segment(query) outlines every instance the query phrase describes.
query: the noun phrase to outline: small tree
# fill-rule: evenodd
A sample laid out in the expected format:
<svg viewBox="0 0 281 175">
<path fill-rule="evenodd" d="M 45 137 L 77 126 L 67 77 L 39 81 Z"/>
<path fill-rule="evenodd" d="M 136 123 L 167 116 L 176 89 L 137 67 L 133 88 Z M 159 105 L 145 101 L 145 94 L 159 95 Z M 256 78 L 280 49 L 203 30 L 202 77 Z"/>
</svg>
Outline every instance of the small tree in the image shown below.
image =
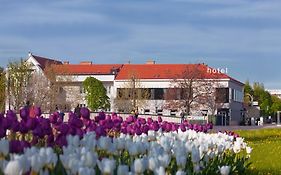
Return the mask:
<svg viewBox="0 0 281 175">
<path fill-rule="evenodd" d="M 140 81 L 139 77 L 136 72 L 132 71 L 128 74 L 128 81 L 124 83 L 122 87 L 121 88 L 117 90 L 117 97 L 114 101 L 114 103 L 115 107 L 126 112 L 131 112 L 132 110 L 145 107 L 147 103 L 147 100 L 150 99 L 150 93 L 149 89 L 143 87 Z"/>
<path fill-rule="evenodd" d="M 100 81 L 93 77 L 88 77 L 84 80 L 83 85 L 83 87 L 85 91 L 86 95 L 86 100 L 89 107 L 92 111 L 99 109 L 106 109 L 110 107 L 109 98 L 106 93 L 106 90 L 101 81 Z"/>
<path fill-rule="evenodd" d="M 6 75 L 3 68 L 1 66 L 0 69 L 0 111 L 3 112 L 4 112 L 5 108 L 6 92 Z"/>
<path fill-rule="evenodd" d="M 32 71 L 31 66 L 30 64 L 26 62 L 22 59 L 23 60 L 12 62 L 11 61 L 8 65 L 8 95 L 9 101 L 13 107 L 13 108 L 17 110 L 21 107 L 25 105 L 26 101 L 28 98 L 28 91 L 27 91 L 29 79 L 30 79 Z"/>
</svg>

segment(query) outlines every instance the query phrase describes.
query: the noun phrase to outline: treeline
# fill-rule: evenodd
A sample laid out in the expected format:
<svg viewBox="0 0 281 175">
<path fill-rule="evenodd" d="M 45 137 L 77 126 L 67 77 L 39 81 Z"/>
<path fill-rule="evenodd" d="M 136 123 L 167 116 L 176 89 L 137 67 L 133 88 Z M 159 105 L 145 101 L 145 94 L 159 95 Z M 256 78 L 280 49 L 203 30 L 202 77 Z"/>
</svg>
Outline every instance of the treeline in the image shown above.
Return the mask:
<svg viewBox="0 0 281 175">
<path fill-rule="evenodd" d="M 277 112 L 277 111 L 281 111 L 281 99 L 275 95 L 271 95 L 268 91 L 266 91 L 263 84 L 261 83 L 256 82 L 251 85 L 250 85 L 249 81 L 246 81 L 244 89 L 244 94 L 245 96 L 244 100 L 246 104 L 250 105 L 251 103 L 251 97 L 253 97 L 253 101 L 257 101 L 260 107 L 262 117 L 263 116 L 275 116 Z"/>
</svg>

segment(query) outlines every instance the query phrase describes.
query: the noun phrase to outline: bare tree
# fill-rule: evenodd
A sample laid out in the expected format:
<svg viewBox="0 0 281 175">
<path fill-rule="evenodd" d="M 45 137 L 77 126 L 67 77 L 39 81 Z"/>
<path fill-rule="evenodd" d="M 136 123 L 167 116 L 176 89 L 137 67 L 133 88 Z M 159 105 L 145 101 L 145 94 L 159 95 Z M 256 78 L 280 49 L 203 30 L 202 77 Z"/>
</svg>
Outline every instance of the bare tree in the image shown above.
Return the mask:
<svg viewBox="0 0 281 175">
<path fill-rule="evenodd" d="M 208 87 L 206 87 L 206 90 L 210 92 L 210 95 L 204 96 L 199 100 L 204 103 L 202 105 L 203 109 L 204 107 L 208 110 L 210 115 L 213 116 L 214 116 L 217 111 L 217 109 L 222 108 L 227 101 L 227 100 L 229 96 L 229 89 L 224 87 L 220 85 L 218 81 L 213 80 L 213 85 Z"/>
<path fill-rule="evenodd" d="M 7 74 L 8 80 L 8 91 L 9 105 L 10 105 L 16 110 L 25 105 L 26 102 L 28 97 L 28 91 L 27 91 L 29 79 L 30 79 L 32 71 L 31 66 L 30 64 L 26 62 L 22 59 L 23 60 L 12 62 L 11 61 L 8 65 L 8 72 L 7 70 L 8 76 Z"/>
<path fill-rule="evenodd" d="M 72 78 L 69 76 L 59 76 L 58 71 L 55 65 L 50 63 L 47 63 L 43 71 L 44 72 L 38 71 L 33 71 L 29 79 L 28 84 L 27 92 L 28 96 L 27 100 L 33 103 L 37 106 L 40 106 L 43 112 L 50 112 L 54 111 L 57 106 L 60 109 L 71 110 L 71 104 L 76 103 L 75 101 L 71 101 L 67 98 L 66 93 L 72 93 L 72 91 L 68 89 L 68 85 L 72 83 Z M 67 72 L 63 67 L 60 67 L 59 74 L 63 74 Z M 76 97 L 75 100 L 80 97 Z M 78 96 L 77 92 L 76 93 Z"/>
<path fill-rule="evenodd" d="M 146 106 L 147 102 L 150 98 L 151 94 L 150 95 L 150 91 L 148 88 L 144 88 L 140 80 L 138 75 L 135 71 L 131 71 L 128 75 L 128 81 L 123 84 L 122 88 L 118 88 L 117 91 L 117 97 L 114 101 L 114 106 L 120 110 L 124 112 L 130 112 L 135 109 L 137 110 Z"/>
<path fill-rule="evenodd" d="M 181 74 L 175 75 L 174 79 L 171 83 L 171 88 L 167 89 L 165 96 L 166 103 L 165 106 L 171 109 L 178 109 L 185 110 L 186 114 L 190 114 L 191 110 L 199 110 L 202 105 L 205 105 L 208 100 L 215 102 L 214 91 L 215 90 L 214 79 L 216 77 L 206 76 L 208 71 L 204 69 L 208 66 L 198 64 L 194 64 L 190 65 L 186 65 L 186 66 Z"/>
</svg>

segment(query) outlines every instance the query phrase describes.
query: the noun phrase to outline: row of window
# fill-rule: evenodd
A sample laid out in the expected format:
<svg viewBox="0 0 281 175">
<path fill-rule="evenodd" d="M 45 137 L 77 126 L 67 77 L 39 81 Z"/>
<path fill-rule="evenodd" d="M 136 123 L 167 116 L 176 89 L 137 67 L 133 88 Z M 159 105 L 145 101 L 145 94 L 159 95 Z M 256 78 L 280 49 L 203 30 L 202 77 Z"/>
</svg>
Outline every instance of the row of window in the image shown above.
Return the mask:
<svg viewBox="0 0 281 175">
<path fill-rule="evenodd" d="M 186 99 L 188 94 L 189 95 L 193 95 L 186 92 L 186 89 L 174 88 L 138 88 L 134 89 L 130 88 L 117 88 L 117 98 L 120 99 L 127 99 L 125 100 L 132 99 L 153 100 L 165 100 L 163 99 L 170 100 L 177 100 Z M 215 94 L 215 98 L 217 103 L 229 103 L 230 97 L 230 89 L 228 88 L 216 88 Z M 233 89 L 231 89 L 231 100 L 239 102 L 243 102 L 243 93 L 240 91 Z"/>
</svg>

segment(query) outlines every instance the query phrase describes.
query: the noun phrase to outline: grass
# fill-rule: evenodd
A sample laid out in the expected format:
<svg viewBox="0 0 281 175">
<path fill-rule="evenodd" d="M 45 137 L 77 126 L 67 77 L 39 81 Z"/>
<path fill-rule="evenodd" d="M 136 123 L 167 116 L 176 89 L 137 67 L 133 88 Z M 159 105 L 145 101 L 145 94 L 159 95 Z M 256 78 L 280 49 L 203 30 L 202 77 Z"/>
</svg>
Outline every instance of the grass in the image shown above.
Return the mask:
<svg viewBox="0 0 281 175">
<path fill-rule="evenodd" d="M 250 174 L 265 175 L 263 174 L 270 175 L 281 175 L 281 129 L 260 129 L 258 130 L 238 130 L 234 132 L 238 133 L 241 137 L 244 137 L 246 141 L 253 149 L 252 153 L 251 154 L 251 160 L 252 164 L 250 168 Z"/>
</svg>

